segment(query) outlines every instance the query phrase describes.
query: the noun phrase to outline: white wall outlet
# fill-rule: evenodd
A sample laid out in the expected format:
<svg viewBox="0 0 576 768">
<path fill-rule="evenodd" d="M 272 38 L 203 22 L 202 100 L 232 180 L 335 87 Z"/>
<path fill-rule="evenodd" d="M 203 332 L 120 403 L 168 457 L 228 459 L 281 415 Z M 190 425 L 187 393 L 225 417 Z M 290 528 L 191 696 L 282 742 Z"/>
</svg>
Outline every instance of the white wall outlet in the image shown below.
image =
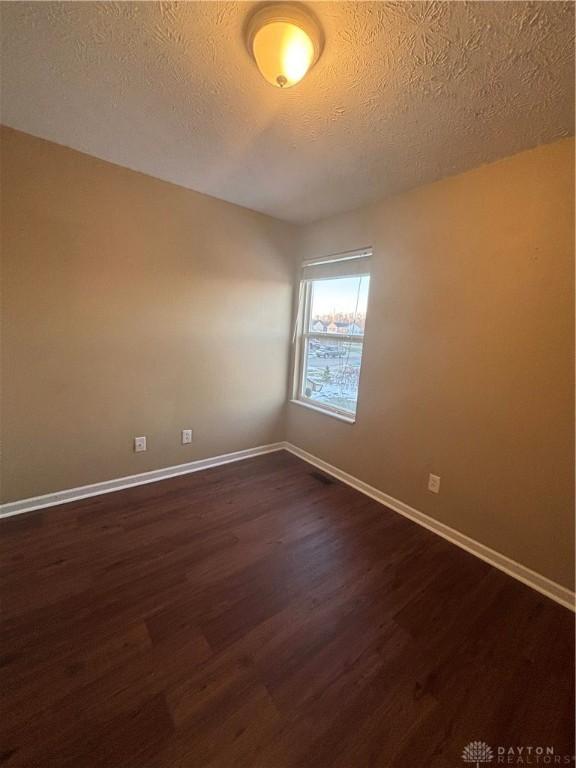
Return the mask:
<svg viewBox="0 0 576 768">
<path fill-rule="evenodd" d="M 440 483 L 441 477 L 433 474 L 429 474 L 428 486 L 428 490 L 434 493 L 438 494 L 440 490 Z"/>
<path fill-rule="evenodd" d="M 183 445 L 192 443 L 192 429 L 183 429 L 182 432 L 181 437 L 181 441 Z"/>
<path fill-rule="evenodd" d="M 134 437 L 134 452 L 143 452 L 147 450 L 147 439 L 146 436 Z"/>
</svg>

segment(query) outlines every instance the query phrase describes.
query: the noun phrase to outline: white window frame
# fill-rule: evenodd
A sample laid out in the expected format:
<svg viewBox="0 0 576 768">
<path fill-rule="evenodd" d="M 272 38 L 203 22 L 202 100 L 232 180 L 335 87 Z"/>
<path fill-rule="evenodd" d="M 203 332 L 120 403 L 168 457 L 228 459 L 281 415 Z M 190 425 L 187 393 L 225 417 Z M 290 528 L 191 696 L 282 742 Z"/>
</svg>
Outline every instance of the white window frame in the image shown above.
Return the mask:
<svg viewBox="0 0 576 768">
<path fill-rule="evenodd" d="M 306 357 L 309 344 L 311 340 L 345 342 L 360 344 L 362 349 L 358 386 L 360 386 L 360 379 L 362 372 L 365 334 L 348 334 L 319 332 L 310 330 L 310 319 L 313 287 L 313 283 L 322 280 L 331 280 L 346 277 L 346 275 L 336 275 L 332 277 L 310 278 L 302 278 L 300 285 L 300 302 L 302 309 L 296 331 L 295 344 L 295 360 L 293 382 L 292 402 L 335 417 L 353 424 L 356 420 L 358 401 L 354 412 L 312 399 L 305 395 L 305 386 Z M 363 273 L 354 273 L 349 277 L 370 277 L 370 271 Z"/>
</svg>

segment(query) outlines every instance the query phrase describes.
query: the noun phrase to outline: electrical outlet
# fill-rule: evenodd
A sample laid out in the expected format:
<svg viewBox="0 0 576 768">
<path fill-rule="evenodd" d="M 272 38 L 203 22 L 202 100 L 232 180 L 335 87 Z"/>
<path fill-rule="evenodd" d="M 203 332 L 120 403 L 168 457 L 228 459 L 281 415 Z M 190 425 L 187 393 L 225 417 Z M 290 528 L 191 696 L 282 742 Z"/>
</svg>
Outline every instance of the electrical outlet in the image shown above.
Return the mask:
<svg viewBox="0 0 576 768">
<path fill-rule="evenodd" d="M 429 474 L 428 486 L 428 490 L 434 493 L 438 494 L 440 490 L 440 483 L 441 477 L 433 474 Z"/>
<path fill-rule="evenodd" d="M 192 443 L 192 429 L 183 429 L 181 435 L 181 441 L 183 445 Z"/>
<path fill-rule="evenodd" d="M 147 449 L 147 439 L 146 436 L 134 437 L 134 452 L 145 452 Z"/>
</svg>

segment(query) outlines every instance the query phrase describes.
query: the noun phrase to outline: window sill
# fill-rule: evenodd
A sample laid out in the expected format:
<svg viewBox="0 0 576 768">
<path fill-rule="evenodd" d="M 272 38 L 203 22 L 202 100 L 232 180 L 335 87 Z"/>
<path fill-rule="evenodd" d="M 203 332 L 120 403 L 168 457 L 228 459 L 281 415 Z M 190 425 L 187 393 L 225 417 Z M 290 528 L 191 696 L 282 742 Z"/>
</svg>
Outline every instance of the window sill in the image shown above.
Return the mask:
<svg viewBox="0 0 576 768">
<path fill-rule="evenodd" d="M 355 424 L 356 420 L 354 416 L 348 416 L 305 402 L 301 400 L 292 399 L 288 402 L 300 406 L 331 417 L 349 424 Z"/>
</svg>

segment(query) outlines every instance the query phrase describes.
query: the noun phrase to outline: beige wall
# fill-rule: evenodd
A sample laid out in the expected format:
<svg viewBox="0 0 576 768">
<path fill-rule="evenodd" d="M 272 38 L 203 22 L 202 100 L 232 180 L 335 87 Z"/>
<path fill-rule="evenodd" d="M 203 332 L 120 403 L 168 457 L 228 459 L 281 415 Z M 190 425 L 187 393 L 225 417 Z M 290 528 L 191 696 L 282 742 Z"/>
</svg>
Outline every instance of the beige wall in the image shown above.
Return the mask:
<svg viewBox="0 0 576 768">
<path fill-rule="evenodd" d="M 2 497 L 9 501 L 268 443 L 283 438 L 293 271 L 292 227 L 275 220 L 5 128 L 2 132 L 3 360 L 3 418 Z M 138 435 L 148 435 L 149 452 L 135 455 L 131 439 Z M 193 445 L 180 446 L 180 429 L 194 429 Z"/>
<path fill-rule="evenodd" d="M 375 251 L 357 421 L 353 426 L 292 404 L 288 407 L 287 439 L 334 465 L 568 587 L 573 581 L 574 502 L 573 495 L 574 315 L 574 142 L 569 138 L 404 194 L 368 208 L 308 226 L 303 233 L 302 256 L 330 254 L 372 244 Z M 437 497 L 425 490 L 429 471 L 441 475 L 441 492 Z"/>
<path fill-rule="evenodd" d="M 4 502 L 276 441 L 283 438 L 568 587 L 573 577 L 573 256 L 574 238 L 573 140 L 561 141 L 308 227 L 298 233 L 289 225 L 5 128 L 2 132 L 3 360 L 3 498 Z M 375 254 L 357 424 L 353 426 L 291 404 L 285 409 L 293 269 L 297 257 L 331 253 L 373 244 Z M 429 471 L 442 475 L 441 494 L 436 497 L 425 490 Z M 133 454 L 132 437 L 145 434 L 150 441 L 147 454 Z M 180 446 L 180 429 L 193 427 L 194 444 Z"/>
</svg>

